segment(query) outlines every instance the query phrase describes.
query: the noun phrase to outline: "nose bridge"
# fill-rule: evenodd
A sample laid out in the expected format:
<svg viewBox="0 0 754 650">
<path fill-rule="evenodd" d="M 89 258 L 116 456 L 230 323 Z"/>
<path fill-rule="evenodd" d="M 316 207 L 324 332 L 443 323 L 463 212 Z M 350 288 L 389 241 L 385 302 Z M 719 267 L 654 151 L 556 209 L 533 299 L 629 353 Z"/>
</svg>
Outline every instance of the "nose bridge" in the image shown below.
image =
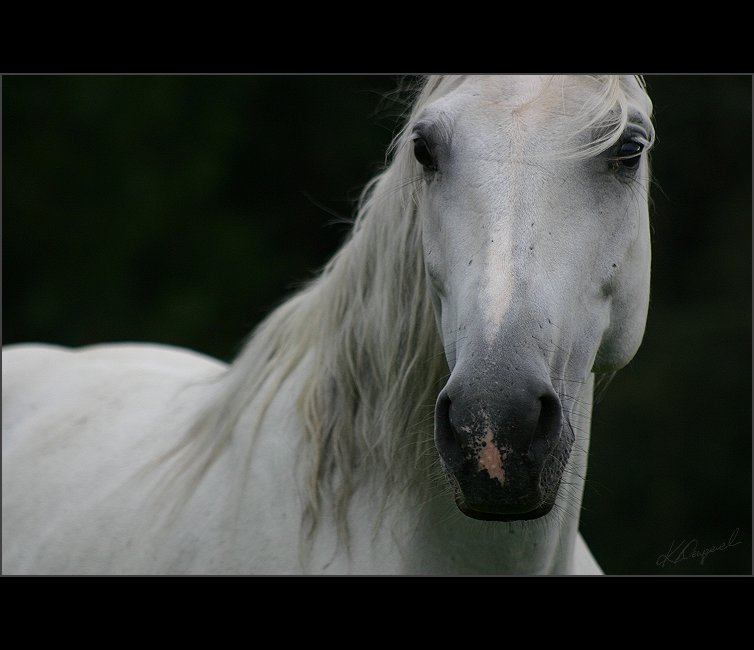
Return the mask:
<svg viewBox="0 0 754 650">
<path fill-rule="evenodd" d="M 475 355 L 490 353 L 503 349 L 507 352 L 531 351 L 545 357 L 548 364 L 557 371 L 567 365 L 577 323 L 573 305 L 569 300 L 589 293 L 580 259 L 572 251 L 574 237 L 556 226 L 563 220 L 547 182 L 549 170 L 537 168 L 520 161 L 496 162 L 494 179 L 470 192 L 469 218 L 462 220 L 463 236 L 458 237 L 459 247 L 453 254 L 449 280 L 451 290 L 443 306 L 446 321 L 443 326 L 451 369 L 465 354 L 464 348 L 471 346 Z"/>
<path fill-rule="evenodd" d="M 524 164 L 510 161 L 502 164 L 496 185 L 501 186 L 484 208 L 485 216 L 482 231 L 486 239 L 480 242 L 484 253 L 477 280 L 477 294 L 481 302 L 479 308 L 485 322 L 484 337 L 490 347 L 503 335 L 503 330 L 512 319 L 527 320 L 529 316 L 544 316 L 553 297 L 547 289 L 553 282 L 550 263 L 544 257 L 542 247 L 547 245 L 548 219 L 549 215 L 544 206 L 546 202 L 539 172 Z"/>
<path fill-rule="evenodd" d="M 483 374 L 491 380 L 502 375 L 547 376 L 562 369 L 567 364 L 571 345 L 571 319 L 554 282 L 548 282 L 548 277 L 530 261 L 517 259 L 512 256 L 505 261 L 490 255 L 487 268 L 475 278 L 476 286 L 471 289 L 473 305 L 459 321 L 459 339 L 463 345 L 458 345 L 457 364 L 467 360 L 475 366 L 485 368 Z"/>
</svg>

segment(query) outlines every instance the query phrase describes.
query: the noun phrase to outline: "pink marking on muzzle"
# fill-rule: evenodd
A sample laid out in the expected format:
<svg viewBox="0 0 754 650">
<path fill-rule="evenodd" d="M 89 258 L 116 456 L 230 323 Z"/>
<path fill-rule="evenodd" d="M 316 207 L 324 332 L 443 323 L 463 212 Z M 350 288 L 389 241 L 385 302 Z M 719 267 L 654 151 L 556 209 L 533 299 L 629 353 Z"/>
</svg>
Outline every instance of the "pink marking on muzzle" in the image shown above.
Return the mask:
<svg viewBox="0 0 754 650">
<path fill-rule="evenodd" d="M 503 450 L 502 454 L 493 441 L 493 430 L 488 426 L 485 436 L 481 442 L 478 454 L 479 465 L 492 479 L 496 479 L 502 486 L 505 481 L 505 471 L 503 467 L 503 463 L 508 455 L 508 450 Z"/>
</svg>

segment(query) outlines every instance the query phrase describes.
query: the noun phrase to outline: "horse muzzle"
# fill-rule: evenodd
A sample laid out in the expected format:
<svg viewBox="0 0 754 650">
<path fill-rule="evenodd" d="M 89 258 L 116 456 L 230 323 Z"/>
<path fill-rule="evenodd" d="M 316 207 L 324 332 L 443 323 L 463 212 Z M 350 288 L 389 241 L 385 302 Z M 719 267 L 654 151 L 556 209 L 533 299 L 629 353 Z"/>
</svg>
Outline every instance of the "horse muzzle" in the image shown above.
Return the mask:
<svg viewBox="0 0 754 650">
<path fill-rule="evenodd" d="M 510 521 L 536 518 L 547 514 L 553 507 L 562 475 L 568 460 L 573 442 L 572 429 L 563 426 L 564 419 L 560 399 L 548 381 L 528 380 L 508 376 L 504 386 L 501 381 L 483 382 L 453 377 L 439 395 L 435 415 L 435 442 L 445 469 L 455 490 L 456 504 L 463 513 L 475 519 Z"/>
</svg>

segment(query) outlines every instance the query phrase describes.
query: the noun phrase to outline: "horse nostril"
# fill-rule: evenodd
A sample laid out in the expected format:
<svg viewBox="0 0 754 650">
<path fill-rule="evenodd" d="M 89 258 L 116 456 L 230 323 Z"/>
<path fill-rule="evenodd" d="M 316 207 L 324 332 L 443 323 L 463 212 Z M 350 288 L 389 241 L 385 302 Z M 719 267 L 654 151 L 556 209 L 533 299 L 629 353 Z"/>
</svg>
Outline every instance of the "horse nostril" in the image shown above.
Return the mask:
<svg viewBox="0 0 754 650">
<path fill-rule="evenodd" d="M 543 461 L 550 447 L 558 437 L 562 426 L 562 409 L 560 401 L 556 394 L 547 392 L 539 398 L 539 413 L 529 448 L 527 453 L 536 460 Z"/>
<path fill-rule="evenodd" d="M 462 399 L 454 403 L 445 389 L 441 392 L 436 403 L 435 416 L 435 441 L 437 449 L 449 470 L 456 471 L 478 456 L 485 444 L 502 445 L 510 452 L 514 451 L 535 464 L 543 464 L 559 439 L 563 419 L 561 403 L 555 391 L 549 386 L 520 394 L 517 399 L 506 398 L 496 403 L 491 399 L 484 409 L 473 411 L 466 408 Z"/>
<path fill-rule="evenodd" d="M 438 450 L 445 463 L 452 467 L 457 468 L 463 463 L 463 453 L 461 443 L 457 432 L 451 421 L 450 415 L 451 401 L 446 392 L 442 391 L 439 396 L 436 404 L 435 417 L 435 442 Z"/>
<path fill-rule="evenodd" d="M 540 403 L 540 413 L 535 432 L 535 436 L 547 436 L 551 437 L 559 432 L 562 424 L 562 410 L 559 398 L 553 393 L 549 393 L 541 396 L 539 399 Z"/>
</svg>

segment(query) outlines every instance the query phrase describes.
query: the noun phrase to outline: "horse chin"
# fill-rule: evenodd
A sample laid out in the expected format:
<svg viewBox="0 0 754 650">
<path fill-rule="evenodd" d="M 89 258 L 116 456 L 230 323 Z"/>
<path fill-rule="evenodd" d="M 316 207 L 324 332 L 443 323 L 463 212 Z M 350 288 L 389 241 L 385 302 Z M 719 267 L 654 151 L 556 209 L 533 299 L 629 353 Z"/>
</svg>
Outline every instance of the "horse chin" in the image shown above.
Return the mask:
<svg viewBox="0 0 754 650">
<path fill-rule="evenodd" d="M 470 518 L 479 520 L 490 521 L 509 522 L 536 519 L 546 515 L 551 511 L 554 505 L 554 501 L 542 504 L 535 508 L 524 512 L 508 513 L 481 510 L 472 508 L 467 505 L 461 494 L 456 494 L 455 502 L 459 510 L 465 515 Z"/>
<path fill-rule="evenodd" d="M 506 502 L 497 499 L 467 498 L 457 478 L 451 475 L 454 492 L 455 504 L 460 511 L 469 518 L 486 521 L 512 522 L 536 519 L 545 516 L 553 509 L 560 486 L 560 477 L 543 493 L 538 496 L 530 493 L 528 498 L 521 498 Z"/>
</svg>

